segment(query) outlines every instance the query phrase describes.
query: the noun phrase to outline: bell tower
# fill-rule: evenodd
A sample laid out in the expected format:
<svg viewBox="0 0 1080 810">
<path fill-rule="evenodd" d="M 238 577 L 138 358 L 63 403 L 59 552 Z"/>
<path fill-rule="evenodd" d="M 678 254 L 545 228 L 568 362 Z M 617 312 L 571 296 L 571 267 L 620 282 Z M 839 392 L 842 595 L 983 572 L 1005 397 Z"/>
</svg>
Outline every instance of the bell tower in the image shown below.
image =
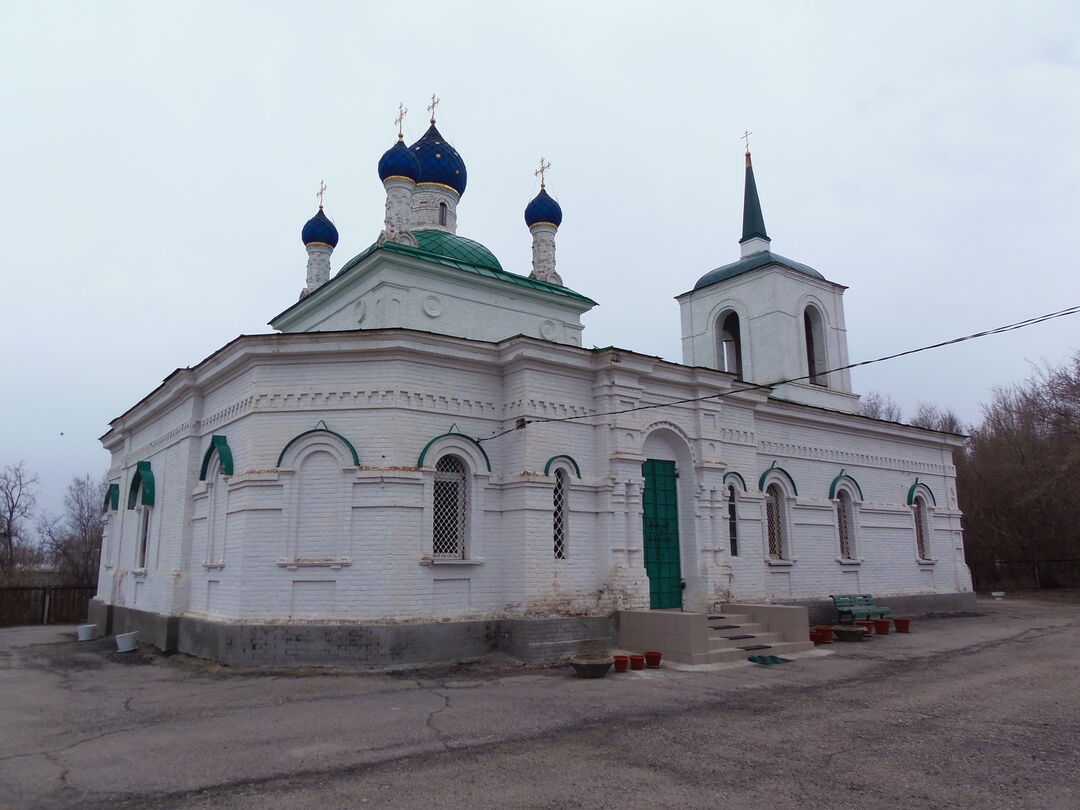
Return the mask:
<svg viewBox="0 0 1080 810">
<path fill-rule="evenodd" d="M 852 393 L 849 370 L 832 370 L 849 364 L 843 304 L 844 286 L 830 281 L 813 268 L 774 253 L 765 226 L 749 148 L 745 156 L 743 225 L 739 260 L 717 268 L 702 276 L 691 290 L 679 296 L 682 326 L 683 364 L 711 367 L 732 374 L 750 383 L 773 386 L 773 397 L 852 413 L 857 411 L 858 396 Z"/>
</svg>

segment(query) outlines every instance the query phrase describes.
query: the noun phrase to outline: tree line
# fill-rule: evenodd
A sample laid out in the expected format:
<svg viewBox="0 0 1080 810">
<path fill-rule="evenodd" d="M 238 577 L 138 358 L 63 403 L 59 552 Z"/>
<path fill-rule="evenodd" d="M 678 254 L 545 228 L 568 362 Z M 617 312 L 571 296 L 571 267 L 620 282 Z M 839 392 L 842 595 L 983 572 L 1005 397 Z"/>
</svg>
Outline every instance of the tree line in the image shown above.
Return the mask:
<svg viewBox="0 0 1080 810">
<path fill-rule="evenodd" d="M 74 476 L 65 494 L 63 514 L 57 516 L 45 511 L 35 512 L 40 479 L 21 462 L 6 465 L 0 474 L 0 585 L 96 585 L 103 531 L 101 515 L 107 484 L 103 478 L 96 480 L 89 475 Z"/>
</svg>

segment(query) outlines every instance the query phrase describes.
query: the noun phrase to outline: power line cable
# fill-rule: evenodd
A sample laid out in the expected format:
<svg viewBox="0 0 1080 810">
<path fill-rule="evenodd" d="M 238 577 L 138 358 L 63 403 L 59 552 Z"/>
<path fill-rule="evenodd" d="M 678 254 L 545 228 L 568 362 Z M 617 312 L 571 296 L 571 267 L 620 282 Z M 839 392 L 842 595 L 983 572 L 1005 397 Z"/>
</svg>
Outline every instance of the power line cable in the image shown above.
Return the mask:
<svg viewBox="0 0 1080 810">
<path fill-rule="evenodd" d="M 1080 313 L 1080 304 L 1062 310 L 1034 317 L 1003 326 L 900 352 L 869 360 L 859 361 L 820 372 L 778 380 L 770 383 L 749 385 L 723 392 L 697 397 L 688 398 L 597 413 L 563 417 L 527 419 L 520 417 L 514 427 L 485 438 L 475 439 L 479 443 L 493 440 L 525 428 L 529 424 L 553 423 L 608 416 L 720 398 L 746 392 L 770 388 L 788 383 L 808 380 L 813 377 L 882 362 L 1000 333 L 1016 330 L 1054 319 Z"/>
</svg>

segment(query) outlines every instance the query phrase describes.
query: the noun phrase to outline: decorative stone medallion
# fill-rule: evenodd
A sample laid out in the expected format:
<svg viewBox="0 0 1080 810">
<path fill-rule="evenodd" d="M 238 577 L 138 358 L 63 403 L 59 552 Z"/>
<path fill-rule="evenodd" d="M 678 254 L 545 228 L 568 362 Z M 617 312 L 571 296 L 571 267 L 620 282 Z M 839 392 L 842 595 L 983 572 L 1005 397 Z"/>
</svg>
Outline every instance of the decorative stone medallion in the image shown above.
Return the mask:
<svg viewBox="0 0 1080 810">
<path fill-rule="evenodd" d="M 441 301 L 436 295 L 429 295 L 424 299 L 422 307 L 426 315 L 433 318 L 438 317 L 442 312 L 443 306 Z"/>
</svg>

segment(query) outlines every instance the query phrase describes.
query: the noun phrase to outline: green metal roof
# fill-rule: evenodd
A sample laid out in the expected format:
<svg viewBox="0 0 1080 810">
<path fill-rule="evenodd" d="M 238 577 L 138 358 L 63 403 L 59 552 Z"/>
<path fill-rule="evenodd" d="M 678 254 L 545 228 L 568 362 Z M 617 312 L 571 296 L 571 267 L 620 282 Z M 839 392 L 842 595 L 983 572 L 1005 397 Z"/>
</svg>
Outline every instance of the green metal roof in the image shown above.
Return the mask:
<svg viewBox="0 0 1080 810">
<path fill-rule="evenodd" d="M 412 232 L 418 243 L 418 248 L 388 241 L 381 244 L 374 244 L 345 264 L 334 278 L 340 277 L 356 266 L 375 251 L 380 249 L 404 255 L 412 256 L 474 274 L 509 282 L 518 286 L 555 294 L 595 305 L 595 301 L 566 287 L 511 273 L 504 270 L 494 254 L 478 242 L 440 230 L 421 230 Z"/>
</svg>

